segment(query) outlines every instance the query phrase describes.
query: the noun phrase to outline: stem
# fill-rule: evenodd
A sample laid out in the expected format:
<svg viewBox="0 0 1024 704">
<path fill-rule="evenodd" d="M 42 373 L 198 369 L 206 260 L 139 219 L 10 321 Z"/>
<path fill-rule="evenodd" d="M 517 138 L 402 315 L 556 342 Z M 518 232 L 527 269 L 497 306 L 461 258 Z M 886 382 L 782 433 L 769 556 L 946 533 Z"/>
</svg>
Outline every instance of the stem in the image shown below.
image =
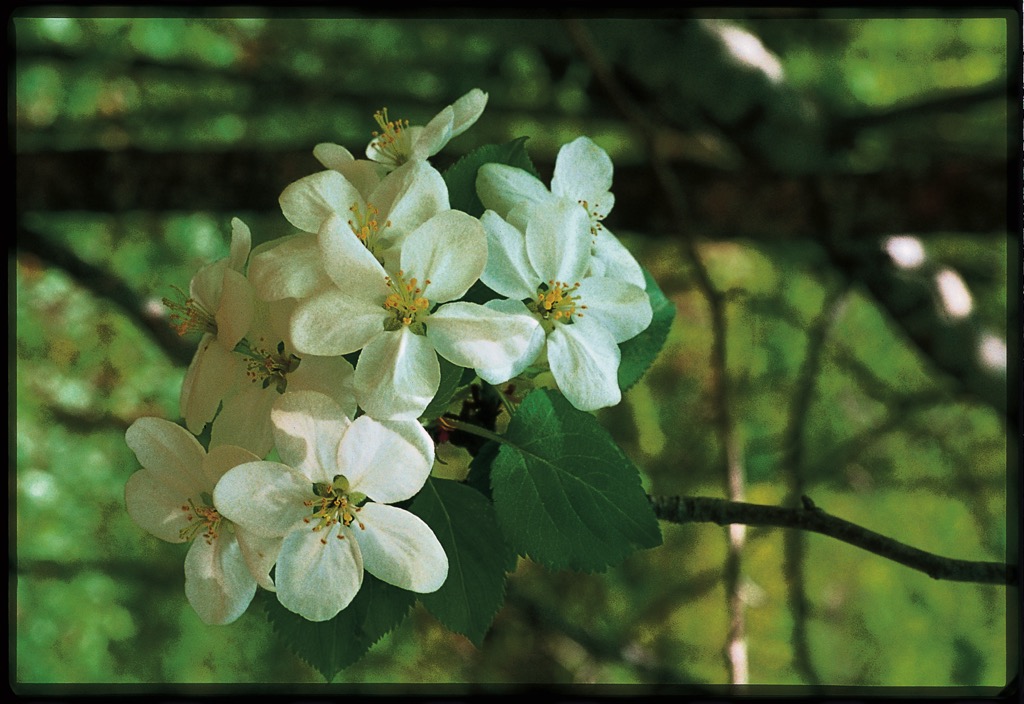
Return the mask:
<svg viewBox="0 0 1024 704">
<path fill-rule="evenodd" d="M 451 430 L 456 430 L 468 433 L 489 440 L 503 444 L 508 444 L 505 438 L 491 431 L 476 425 L 463 421 L 443 416 L 438 419 L 439 424 Z"/>
<path fill-rule="evenodd" d="M 1019 566 L 1004 563 L 961 560 L 943 557 L 912 547 L 858 525 L 830 515 L 814 505 L 808 498 L 803 497 L 803 507 L 791 508 L 736 502 L 710 497 L 673 497 L 649 497 L 658 518 L 674 523 L 709 522 L 724 526 L 735 524 L 792 528 L 823 534 L 924 573 L 935 579 L 1014 586 L 1019 584 Z"/>
</svg>

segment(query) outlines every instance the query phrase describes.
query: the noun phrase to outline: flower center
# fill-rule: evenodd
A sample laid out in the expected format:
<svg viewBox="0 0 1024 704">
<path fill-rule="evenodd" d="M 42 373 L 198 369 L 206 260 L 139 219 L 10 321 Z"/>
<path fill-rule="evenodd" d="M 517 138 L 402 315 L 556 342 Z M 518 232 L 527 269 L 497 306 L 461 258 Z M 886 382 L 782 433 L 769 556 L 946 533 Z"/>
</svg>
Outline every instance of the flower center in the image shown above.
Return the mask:
<svg viewBox="0 0 1024 704">
<path fill-rule="evenodd" d="M 174 287 L 184 302 L 173 301 L 169 298 L 163 298 L 162 302 L 170 311 L 169 321 L 177 333 L 182 336 L 192 332 L 210 333 L 217 334 L 217 326 L 214 316 L 193 298 L 189 297 L 180 289 Z"/>
<path fill-rule="evenodd" d="M 573 323 L 573 317 L 582 317 L 587 306 L 582 304 L 580 296 L 576 293 L 580 286 L 579 281 L 572 284 L 550 280 L 546 284 L 542 283 L 538 288 L 536 297 L 526 306 L 532 311 L 551 324 L 556 321 L 568 324 Z"/>
<path fill-rule="evenodd" d="M 355 220 L 348 220 L 349 225 L 353 232 L 367 248 L 376 256 L 375 248 L 379 234 L 383 229 L 391 226 L 391 220 L 385 221 L 382 229 L 376 217 L 379 213 L 378 209 L 371 204 L 367 204 L 365 210 L 361 210 L 358 203 L 354 203 L 349 209 L 354 215 Z"/>
<path fill-rule="evenodd" d="M 276 353 L 267 352 L 264 348 L 252 345 L 244 338 L 236 346 L 234 351 L 247 357 L 246 362 L 247 369 L 246 374 L 253 383 L 262 383 L 262 388 L 266 389 L 273 383 L 278 393 L 283 394 L 287 388 L 287 374 L 295 371 L 299 366 L 301 359 L 293 354 L 286 354 L 284 342 L 279 342 L 276 348 Z"/>
<path fill-rule="evenodd" d="M 181 510 L 187 514 L 188 525 L 179 531 L 179 535 L 183 540 L 191 541 L 198 535 L 202 534 L 203 539 L 209 544 L 218 537 L 220 525 L 223 519 L 217 510 L 208 504 L 212 504 L 212 498 L 203 493 L 200 498 L 204 503 L 198 506 L 190 497 L 188 505 L 182 505 Z"/>
<path fill-rule="evenodd" d="M 599 205 L 596 201 L 591 208 L 587 200 L 578 200 L 578 202 L 584 209 L 587 213 L 591 221 L 591 226 L 590 230 L 592 235 L 596 237 L 599 231 L 603 230 L 603 226 L 601 222 L 604 218 L 599 209 Z"/>
<path fill-rule="evenodd" d="M 416 278 L 410 278 L 407 283 L 404 278 L 404 272 L 400 270 L 395 277 L 385 277 L 385 281 L 391 292 L 385 299 L 383 306 L 391 315 L 385 321 L 384 326 L 385 330 L 392 331 L 398 330 L 403 326 L 408 326 L 411 332 L 421 335 L 425 334 L 425 325 L 422 319 L 429 315 L 430 301 L 422 295 L 423 289 L 419 286 Z M 426 279 L 423 283 L 425 287 L 430 284 L 430 280 Z"/>
<path fill-rule="evenodd" d="M 363 531 L 366 527 L 356 516 L 361 510 L 361 506 L 367 499 L 366 495 L 358 492 L 351 492 L 349 482 L 343 475 L 336 475 L 332 483 L 322 482 L 313 484 L 313 492 L 317 498 L 304 501 L 304 505 L 312 509 L 311 516 L 304 518 L 304 522 L 312 525 L 312 531 L 317 532 L 340 522 L 345 528 L 354 523 Z M 344 540 L 344 532 L 338 532 L 337 537 Z M 327 543 L 326 538 L 320 538 L 323 544 Z"/>
<path fill-rule="evenodd" d="M 389 119 L 387 108 L 385 107 L 375 113 L 374 117 L 381 131 L 372 131 L 372 143 L 378 151 L 398 165 L 405 162 L 410 151 L 408 141 L 408 120 L 397 120 L 393 121 Z"/>
</svg>

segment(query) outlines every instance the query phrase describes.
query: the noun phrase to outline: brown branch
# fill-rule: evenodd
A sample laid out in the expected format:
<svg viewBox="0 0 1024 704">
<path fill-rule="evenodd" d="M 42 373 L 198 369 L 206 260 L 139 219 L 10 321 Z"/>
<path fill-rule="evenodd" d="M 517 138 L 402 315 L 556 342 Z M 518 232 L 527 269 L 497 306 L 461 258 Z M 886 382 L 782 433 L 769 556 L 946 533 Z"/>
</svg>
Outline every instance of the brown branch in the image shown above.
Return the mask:
<svg viewBox="0 0 1024 704">
<path fill-rule="evenodd" d="M 649 497 L 659 519 L 678 524 L 708 522 L 723 526 L 735 524 L 789 528 L 813 532 L 828 536 L 927 574 L 933 579 L 1013 586 L 1019 585 L 1019 566 L 1005 563 L 962 560 L 944 557 L 915 548 L 861 526 L 828 514 L 804 497 L 803 507 L 793 508 L 736 502 L 710 497 Z"/>
</svg>

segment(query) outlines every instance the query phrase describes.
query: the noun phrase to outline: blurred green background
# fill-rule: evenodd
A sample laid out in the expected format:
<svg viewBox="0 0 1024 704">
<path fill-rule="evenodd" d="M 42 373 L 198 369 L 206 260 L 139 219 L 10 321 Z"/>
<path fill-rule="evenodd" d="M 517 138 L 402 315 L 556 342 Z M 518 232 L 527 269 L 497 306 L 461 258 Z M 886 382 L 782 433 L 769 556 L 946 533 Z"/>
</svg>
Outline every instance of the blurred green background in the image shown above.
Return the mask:
<svg viewBox="0 0 1024 704">
<path fill-rule="evenodd" d="M 682 238 L 691 238 L 725 310 L 728 398 L 748 501 L 793 505 L 802 492 L 827 511 L 925 550 L 962 559 L 1016 561 L 1017 542 L 1006 538 L 1018 409 L 1005 390 L 1017 388 L 1016 345 L 1007 350 L 1009 260 L 1017 261 L 1016 235 L 1006 224 L 1010 113 L 1006 58 L 1017 55 L 1016 16 L 855 18 L 822 12 L 724 12 L 719 17 L 546 19 L 247 16 L 147 17 L 14 17 L 12 70 L 17 246 L 9 255 L 16 314 L 16 442 L 13 683 L 322 682 L 317 673 L 278 645 L 258 603 L 230 627 L 204 627 L 183 597 L 185 546 L 164 544 L 133 525 L 123 508 L 123 486 L 138 464 L 122 438 L 133 419 L 147 415 L 178 419 L 177 393 L 196 340 L 177 340 L 158 302 L 206 263 L 227 254 L 230 217 L 244 218 L 259 242 L 290 233 L 275 200 L 285 185 L 320 168 L 310 152 L 318 141 L 337 142 L 358 155 L 368 141 L 378 107 L 419 124 L 474 86 L 491 96 L 481 120 L 433 161 L 441 169 L 478 145 L 527 136 L 531 158 L 548 179 L 558 147 L 583 133 L 605 147 L 616 165 L 615 207 L 606 222 L 654 275 L 679 311 L 663 355 L 639 385 L 599 417 L 644 473 L 650 494 L 724 496 L 724 470 L 713 420 L 710 307 Z M 664 547 L 636 554 L 608 574 L 552 573 L 522 560 L 482 650 L 445 630 L 422 607 L 335 682 L 727 683 L 724 648 L 729 618 L 723 576 L 728 533 L 715 525 L 663 525 Z M 1003 686 L 1014 674 L 1016 613 L 1001 587 L 942 582 L 828 538 L 751 528 L 742 554 L 741 581 L 752 684 Z M 659 129 L 658 150 L 683 185 L 680 222 L 654 176 L 643 134 L 624 118 L 579 50 L 580 35 L 607 63 L 632 104 Z"/>
</svg>

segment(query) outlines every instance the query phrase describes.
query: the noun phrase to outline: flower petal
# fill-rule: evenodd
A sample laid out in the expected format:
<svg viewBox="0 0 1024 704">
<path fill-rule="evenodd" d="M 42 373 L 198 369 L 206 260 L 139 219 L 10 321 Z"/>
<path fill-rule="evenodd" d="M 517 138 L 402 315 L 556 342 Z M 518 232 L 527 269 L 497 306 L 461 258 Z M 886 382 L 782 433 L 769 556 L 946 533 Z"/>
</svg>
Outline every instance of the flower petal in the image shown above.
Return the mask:
<svg viewBox="0 0 1024 704">
<path fill-rule="evenodd" d="M 551 184 L 551 192 L 556 196 L 567 197 L 573 201 L 587 201 L 589 207 L 599 203 L 611 188 L 613 176 L 613 164 L 607 153 L 587 137 L 582 136 L 561 147 L 557 156 Z"/>
<path fill-rule="evenodd" d="M 243 221 L 236 217 L 231 219 L 232 231 L 229 259 L 229 266 L 236 271 L 243 272 L 246 261 L 250 253 L 252 244 L 251 232 L 249 228 Z"/>
<path fill-rule="evenodd" d="M 347 218 L 348 208 L 354 203 L 362 204 L 362 199 L 357 190 L 344 176 L 333 170 L 325 170 L 300 179 L 287 186 L 281 194 L 279 200 L 282 212 L 287 220 L 295 227 L 305 232 L 317 233 L 325 221 L 334 214 Z"/>
<path fill-rule="evenodd" d="M 649 298 L 644 289 L 617 278 L 595 277 L 587 277 L 581 284 L 578 293 L 583 304 L 587 306 L 584 316 L 598 323 L 610 332 L 616 343 L 630 339 L 649 327 L 652 317 L 652 311 Z"/>
<path fill-rule="evenodd" d="M 407 163 L 384 178 L 373 192 L 367 197 L 367 201 L 379 209 L 382 228 L 377 240 L 385 250 L 401 246 L 406 236 L 436 214 L 450 208 L 447 186 L 441 174 L 426 161 L 413 161 Z"/>
<path fill-rule="evenodd" d="M 161 418 L 151 417 L 142 417 L 133 422 L 125 434 L 126 443 L 143 467 L 158 474 L 161 480 L 184 494 L 193 495 L 213 488 L 205 484 L 202 466 L 206 452 L 195 437 L 179 425 Z"/>
<path fill-rule="evenodd" d="M 533 203 L 544 203 L 553 200 L 552 195 L 541 181 L 525 170 L 503 164 L 489 163 L 481 166 L 477 172 L 476 186 L 477 194 L 485 208 L 494 211 L 504 218 L 517 205 L 525 201 Z"/>
<path fill-rule="evenodd" d="M 334 400 L 324 394 L 313 391 L 295 391 L 286 393 L 278 397 L 271 412 L 275 445 L 283 462 L 306 475 L 312 481 L 331 481 L 338 472 L 337 466 L 338 446 L 351 422 Z"/>
<path fill-rule="evenodd" d="M 280 239 L 280 243 L 253 254 L 249 265 L 248 276 L 257 294 L 262 300 L 274 301 L 286 298 L 304 298 L 331 283 L 323 264 L 323 254 L 320 249 L 317 234 L 299 234 Z"/>
<path fill-rule="evenodd" d="M 461 134 L 476 122 L 484 110 L 488 100 L 488 94 L 477 87 L 462 96 L 452 104 L 454 119 L 451 136 L 455 137 Z"/>
<path fill-rule="evenodd" d="M 358 295 L 363 291 L 376 291 L 385 287 L 384 280 L 387 274 L 380 263 L 354 232 L 351 226 L 340 217 L 333 216 L 325 222 L 318 235 L 318 241 L 322 252 L 325 270 L 340 290 Z"/>
<path fill-rule="evenodd" d="M 620 278 L 643 289 L 647 287 L 642 268 L 630 251 L 625 247 L 615 235 L 605 228 L 598 232 L 595 240 L 590 276 L 602 276 Z"/>
<path fill-rule="evenodd" d="M 415 419 L 423 412 L 436 393 L 440 382 L 440 367 L 434 348 L 425 336 L 412 333 L 406 325 L 399 330 L 384 333 L 373 339 L 361 352 L 355 371 L 355 385 L 357 401 L 367 414 L 379 419 Z"/>
<path fill-rule="evenodd" d="M 220 479 L 213 492 L 214 505 L 220 514 L 251 534 L 268 538 L 278 538 L 307 525 L 304 520 L 310 516 L 311 511 L 303 502 L 314 497 L 311 480 L 298 471 L 277 462 L 260 461 L 242 464 L 231 469 Z"/>
<path fill-rule="evenodd" d="M 424 486 L 434 460 L 434 444 L 426 430 L 416 421 L 379 421 L 365 415 L 353 421 L 343 437 L 338 452 L 338 471 L 350 481 L 351 490 L 366 494 L 374 502 L 393 503 L 411 498 Z"/>
<path fill-rule="evenodd" d="M 243 379 L 240 358 L 217 342 L 216 336 L 207 333 L 201 340 L 183 381 L 179 401 L 181 413 L 190 432 L 199 434 L 206 424 L 213 419 L 224 396 L 229 393 L 233 386 Z"/>
<path fill-rule="evenodd" d="M 307 355 L 302 358 L 297 369 L 288 375 L 288 391 L 308 390 L 320 392 L 330 397 L 336 402 L 347 417 L 354 418 L 357 411 L 354 387 L 354 370 L 351 364 L 342 357 L 322 357 Z"/>
<path fill-rule="evenodd" d="M 359 545 L 349 532 L 337 523 L 325 530 L 316 532 L 308 529 L 294 531 L 284 538 L 275 573 L 278 598 L 283 606 L 311 621 L 325 621 L 331 619 L 349 604 L 358 592 L 363 578 L 363 568 Z"/>
<path fill-rule="evenodd" d="M 355 161 L 354 156 L 344 147 L 340 145 L 332 143 L 318 143 L 313 150 L 313 155 L 325 168 L 337 171 L 344 174 L 342 171 Z"/>
<path fill-rule="evenodd" d="M 353 530 L 354 535 L 358 541 L 365 569 L 379 579 L 398 587 L 420 593 L 434 592 L 444 583 L 448 572 L 448 560 L 443 548 L 427 524 L 410 512 L 395 507 L 377 503 L 366 503 L 358 516 L 365 526 L 365 530 Z"/>
<path fill-rule="evenodd" d="M 592 243 L 590 231 L 590 221 L 585 211 L 576 204 L 566 200 L 560 199 L 541 205 L 524 206 L 530 209 L 526 233 L 526 249 L 531 264 L 545 282 L 552 280 L 569 284 L 581 281 L 589 267 Z"/>
<path fill-rule="evenodd" d="M 486 210 L 480 219 L 487 237 L 487 263 L 481 278 L 484 284 L 501 295 L 511 299 L 523 299 L 533 297 L 536 293 L 538 285 L 544 280 L 534 269 L 527 256 L 525 234 L 511 225 L 494 211 Z"/>
<path fill-rule="evenodd" d="M 176 482 L 171 474 L 158 472 L 148 469 L 141 469 L 130 476 L 125 487 L 125 502 L 127 511 L 131 519 L 141 528 L 152 535 L 167 542 L 176 543 L 186 542 L 180 532 L 189 526 L 187 518 L 192 513 L 182 509 L 187 508 L 189 499 L 198 499 L 199 489 L 187 482 L 186 475 L 182 475 Z"/>
<path fill-rule="evenodd" d="M 244 275 L 230 268 L 225 268 L 219 303 L 215 315 L 218 342 L 227 350 L 233 350 L 235 346 L 248 332 L 254 318 L 255 304 L 255 296 L 251 285 Z"/>
<path fill-rule="evenodd" d="M 452 132 L 455 116 L 453 108 L 450 104 L 432 118 L 428 123 L 419 133 L 411 146 L 410 160 L 424 160 L 440 151 L 450 140 L 453 136 Z"/>
<path fill-rule="evenodd" d="M 622 399 L 617 379 L 620 356 L 619 348 L 610 333 L 599 324 L 582 318 L 570 325 L 557 325 L 554 331 L 548 335 L 547 354 L 551 370 L 561 392 L 572 405 L 580 410 L 589 411 L 617 404 Z"/>
<path fill-rule="evenodd" d="M 547 334 L 539 323 L 534 330 L 525 351 L 519 359 L 511 360 L 506 363 L 479 367 L 475 367 L 477 374 L 485 381 L 491 384 L 500 384 L 521 374 L 534 362 L 544 349 Z M 486 308 L 514 315 L 532 315 L 523 302 L 516 300 L 493 300 L 484 304 Z"/>
<path fill-rule="evenodd" d="M 202 466 L 202 471 L 208 486 L 214 487 L 226 472 L 238 465 L 261 460 L 261 457 L 240 446 L 224 445 L 216 447 L 212 447 L 204 459 Z"/>
<path fill-rule="evenodd" d="M 275 564 L 280 551 L 283 539 L 279 537 L 268 537 L 259 535 L 235 526 L 235 537 L 242 552 L 243 557 L 250 573 L 256 581 L 258 585 L 270 591 L 276 591 L 276 587 L 270 573 Z"/>
<path fill-rule="evenodd" d="M 364 297 L 358 298 L 334 288 L 328 288 L 300 302 L 296 307 L 291 322 L 290 334 L 297 352 L 319 356 L 337 356 L 356 351 L 384 332 L 384 322 L 387 316 L 382 304 L 386 296 L 381 293 L 378 301 L 367 300 L 365 291 L 354 292 Z"/>
<path fill-rule="evenodd" d="M 522 312 L 510 313 L 495 308 L 467 302 L 455 302 L 446 304 L 428 318 L 427 334 L 438 353 L 456 365 L 468 368 L 484 368 L 488 369 L 511 368 L 529 352 L 536 332 L 540 327 L 539 321 L 523 307 Z"/>
<path fill-rule="evenodd" d="M 242 447 L 258 456 L 254 459 L 261 459 L 268 454 L 273 445 L 273 434 L 270 419 L 271 406 L 279 395 L 273 387 L 265 388 L 259 383 L 247 379 L 235 387 L 235 391 L 224 398 L 220 411 L 214 420 L 211 429 L 210 447 L 231 446 Z"/>
<path fill-rule="evenodd" d="M 233 622 L 243 614 L 251 602 L 256 590 L 256 582 L 249 571 L 238 543 L 232 534 L 224 532 L 208 543 L 200 537 L 194 540 L 185 558 L 185 592 L 188 600 L 204 623 L 211 625 L 221 625 Z"/>
<path fill-rule="evenodd" d="M 459 299 L 478 280 L 486 265 L 487 255 L 487 238 L 480 221 L 460 211 L 448 210 L 439 213 L 408 235 L 402 247 L 400 259 L 402 269 L 407 277 L 414 276 L 421 282 L 431 282 L 423 286 L 423 295 L 434 304 Z"/>
</svg>

